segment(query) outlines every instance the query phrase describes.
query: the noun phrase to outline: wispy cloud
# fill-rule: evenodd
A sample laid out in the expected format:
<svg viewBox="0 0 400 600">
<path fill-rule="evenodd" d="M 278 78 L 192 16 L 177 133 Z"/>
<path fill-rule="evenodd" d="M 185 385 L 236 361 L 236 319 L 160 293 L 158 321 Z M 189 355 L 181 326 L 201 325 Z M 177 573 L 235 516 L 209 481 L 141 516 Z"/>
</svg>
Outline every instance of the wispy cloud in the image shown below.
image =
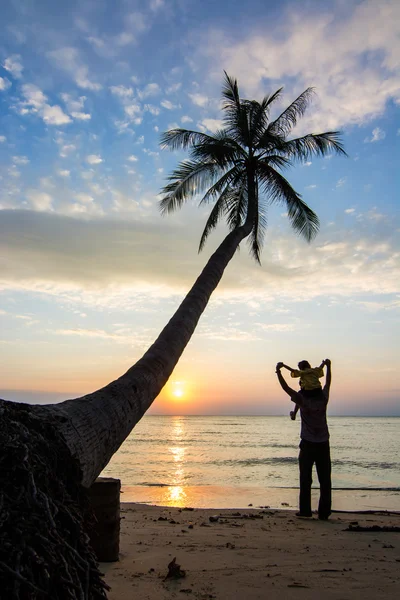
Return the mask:
<svg viewBox="0 0 400 600">
<path fill-rule="evenodd" d="M 198 93 L 189 93 L 188 95 L 191 100 L 196 106 L 203 107 L 207 106 L 209 102 L 209 98 L 206 96 L 202 94 Z"/>
<path fill-rule="evenodd" d="M 11 86 L 11 82 L 6 78 L 0 77 L 0 91 L 4 91 L 10 88 Z"/>
<path fill-rule="evenodd" d="M 21 60 L 21 55 L 15 54 L 5 59 L 5 60 L 2 66 L 7 71 L 15 78 L 18 79 L 22 77 L 23 66 Z"/>
<path fill-rule="evenodd" d="M 25 99 L 25 101 L 20 102 L 17 108 L 20 115 L 33 114 L 38 114 L 47 125 L 62 125 L 70 123 L 72 120 L 68 115 L 64 113 L 60 106 L 56 105 L 51 105 L 47 102 L 48 98 L 39 87 L 33 84 L 24 84 L 22 87 L 22 94 Z"/>
<path fill-rule="evenodd" d="M 347 178 L 345 177 L 338 179 L 336 183 L 336 188 L 339 188 L 344 186 L 346 182 Z"/>
<path fill-rule="evenodd" d="M 91 114 L 84 112 L 84 104 L 86 100 L 86 96 L 81 96 L 75 99 L 71 94 L 62 93 L 61 97 L 64 102 L 66 106 L 67 110 L 73 118 L 83 121 L 91 119 Z"/>
<path fill-rule="evenodd" d="M 103 162 L 103 160 L 100 155 L 96 155 L 92 154 L 93 155 L 88 155 L 86 158 L 86 162 L 89 164 L 94 165 L 99 164 Z"/>
<path fill-rule="evenodd" d="M 93 91 L 97 91 L 101 89 L 103 85 L 92 81 L 89 77 L 89 69 L 83 62 L 80 57 L 78 50 L 72 47 L 65 47 L 48 53 L 48 57 L 61 69 L 69 74 L 73 79 L 78 87 Z"/>
<path fill-rule="evenodd" d="M 383 140 L 386 136 L 386 135 L 385 131 L 378 127 L 377 127 L 372 130 L 372 135 L 370 138 L 366 137 L 364 141 L 366 143 L 371 143 Z"/>
</svg>

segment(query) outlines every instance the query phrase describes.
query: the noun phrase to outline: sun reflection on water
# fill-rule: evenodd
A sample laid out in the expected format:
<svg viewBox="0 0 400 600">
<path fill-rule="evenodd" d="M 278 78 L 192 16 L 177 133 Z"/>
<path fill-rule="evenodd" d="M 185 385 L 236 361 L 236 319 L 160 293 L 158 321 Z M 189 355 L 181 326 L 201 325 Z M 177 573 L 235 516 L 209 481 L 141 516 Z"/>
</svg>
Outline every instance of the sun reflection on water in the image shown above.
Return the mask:
<svg viewBox="0 0 400 600">
<path fill-rule="evenodd" d="M 185 477 L 185 457 L 186 449 L 183 445 L 185 434 L 185 423 L 183 417 L 176 417 L 173 419 L 171 436 L 173 445 L 168 448 L 172 461 L 169 467 L 168 479 L 173 484 L 167 487 L 163 496 L 163 504 L 184 507 L 187 501 L 187 496 L 184 485 Z"/>
</svg>

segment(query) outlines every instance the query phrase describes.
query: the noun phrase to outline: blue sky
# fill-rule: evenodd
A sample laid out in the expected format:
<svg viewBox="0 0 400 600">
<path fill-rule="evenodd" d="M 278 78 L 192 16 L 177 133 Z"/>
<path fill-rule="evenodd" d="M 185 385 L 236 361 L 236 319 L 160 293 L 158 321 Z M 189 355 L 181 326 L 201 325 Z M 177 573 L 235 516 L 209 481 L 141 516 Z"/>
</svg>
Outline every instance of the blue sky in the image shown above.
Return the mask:
<svg viewBox="0 0 400 600">
<path fill-rule="evenodd" d="M 400 270 L 399 232 L 400 58 L 400 8 L 396 1 L 272 2 L 250 0 L 246 3 L 184 0 L 50 2 L 43 0 L 5 0 L 2 5 L 2 37 L 0 43 L 0 369 L 2 397 L 25 401 L 46 402 L 88 393 L 119 375 L 142 355 L 172 314 L 226 231 L 223 225 L 213 233 L 200 256 L 196 250 L 208 212 L 191 202 L 179 213 L 161 218 L 158 206 L 159 194 L 168 173 L 184 155 L 159 149 L 161 132 L 176 126 L 212 132 L 221 125 L 220 94 L 224 70 L 238 79 L 242 96 L 258 98 L 284 85 L 283 108 L 308 86 L 315 86 L 315 100 L 293 134 L 341 129 L 349 158 L 328 157 L 301 164 L 286 175 L 321 219 L 321 232 L 310 246 L 290 232 L 284 206 L 272 206 L 261 268 L 250 259 L 245 244 L 234 258 L 167 387 L 150 410 L 155 412 L 280 414 L 288 409 L 275 380 L 274 365 L 279 360 L 294 364 L 305 357 L 313 364 L 330 355 L 335 375 L 331 411 L 336 414 L 400 414 L 399 348 Z M 181 404 L 174 404 L 170 391 L 181 387 Z"/>
</svg>

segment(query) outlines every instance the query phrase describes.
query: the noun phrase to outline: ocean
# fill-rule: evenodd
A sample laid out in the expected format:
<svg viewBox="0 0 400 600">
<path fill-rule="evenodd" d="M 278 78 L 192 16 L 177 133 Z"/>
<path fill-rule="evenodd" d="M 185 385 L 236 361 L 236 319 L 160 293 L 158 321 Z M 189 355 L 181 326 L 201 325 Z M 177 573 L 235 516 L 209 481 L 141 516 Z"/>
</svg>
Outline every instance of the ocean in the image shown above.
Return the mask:
<svg viewBox="0 0 400 600">
<path fill-rule="evenodd" d="M 137 425 L 103 472 L 102 476 L 120 478 L 123 491 L 122 501 L 139 502 L 169 506 L 182 506 L 221 508 L 243 508 L 249 506 L 268 506 L 272 508 L 296 508 L 298 493 L 298 453 L 300 418 L 294 422 L 287 416 L 276 417 L 268 416 L 145 416 Z M 400 510 L 400 417 L 329 417 L 331 439 L 333 508 L 337 510 Z M 313 507 L 317 507 L 318 491 L 318 480 L 315 472 L 313 488 Z"/>
</svg>

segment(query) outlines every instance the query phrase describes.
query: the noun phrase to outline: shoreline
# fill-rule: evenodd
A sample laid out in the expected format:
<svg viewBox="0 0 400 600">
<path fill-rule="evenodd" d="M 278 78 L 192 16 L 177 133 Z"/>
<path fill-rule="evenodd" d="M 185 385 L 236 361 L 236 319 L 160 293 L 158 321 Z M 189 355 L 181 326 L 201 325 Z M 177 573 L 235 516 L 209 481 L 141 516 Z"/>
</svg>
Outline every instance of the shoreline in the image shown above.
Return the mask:
<svg viewBox="0 0 400 600">
<path fill-rule="evenodd" d="M 244 509 L 250 506 L 255 507 L 261 507 L 297 509 L 299 488 L 274 488 L 240 487 L 207 485 L 199 486 L 172 486 L 164 485 L 142 486 L 134 486 L 122 485 L 121 503 L 130 502 L 149 505 L 174 507 L 181 508 L 189 506 L 194 508 L 209 509 Z M 333 488 L 333 509 L 354 512 L 358 510 L 380 510 L 387 511 L 400 510 L 400 488 L 387 488 L 337 489 Z M 312 507 L 317 508 L 319 493 L 319 488 L 315 487 L 312 491 Z"/>
<path fill-rule="evenodd" d="M 108 595 L 109 600 L 129 600 L 134 597 L 144 600 L 165 600 L 176 597 L 190 597 L 199 600 L 265 600 L 265 598 L 294 600 L 300 597 L 310 600 L 351 600 L 356 599 L 395 598 L 400 582 L 400 533 L 375 529 L 381 527 L 397 527 L 400 531 L 400 514 L 378 513 L 333 513 L 329 521 L 319 521 L 315 516 L 310 519 L 297 518 L 291 509 L 211 509 L 152 506 L 122 502 L 121 507 L 121 530 L 120 561 L 113 563 L 101 563 L 100 569 L 105 575 L 105 580 L 112 588 Z M 183 578 L 166 578 L 169 564 L 174 557 L 185 573 Z M 350 523 L 375 530 L 363 532 L 349 531 Z"/>
</svg>

